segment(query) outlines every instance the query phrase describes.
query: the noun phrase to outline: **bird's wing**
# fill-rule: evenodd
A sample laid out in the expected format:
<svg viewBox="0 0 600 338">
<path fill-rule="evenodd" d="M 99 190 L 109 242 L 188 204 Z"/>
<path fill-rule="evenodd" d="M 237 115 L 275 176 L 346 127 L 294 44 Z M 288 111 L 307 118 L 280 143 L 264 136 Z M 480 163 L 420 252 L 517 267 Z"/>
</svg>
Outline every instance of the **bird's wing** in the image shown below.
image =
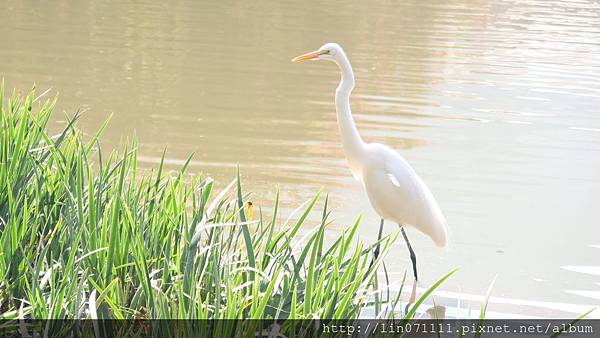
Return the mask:
<svg viewBox="0 0 600 338">
<path fill-rule="evenodd" d="M 386 147 L 382 155 L 385 159 L 383 163 L 382 170 L 389 182 L 394 194 L 389 194 L 397 197 L 397 198 L 407 205 L 402 207 L 397 206 L 398 210 L 404 213 L 408 223 L 431 237 L 437 245 L 442 246 L 446 245 L 447 235 L 447 228 L 446 221 L 441 211 L 437 202 L 426 185 L 410 165 L 399 155 L 391 149 Z"/>
</svg>

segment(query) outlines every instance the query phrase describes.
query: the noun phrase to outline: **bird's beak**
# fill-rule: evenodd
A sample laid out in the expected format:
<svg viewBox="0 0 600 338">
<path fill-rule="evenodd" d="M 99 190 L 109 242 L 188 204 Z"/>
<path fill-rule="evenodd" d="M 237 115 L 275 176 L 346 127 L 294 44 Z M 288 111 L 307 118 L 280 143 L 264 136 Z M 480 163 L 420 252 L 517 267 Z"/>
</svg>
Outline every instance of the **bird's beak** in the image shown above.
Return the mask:
<svg viewBox="0 0 600 338">
<path fill-rule="evenodd" d="M 291 62 L 295 62 L 313 59 L 323 54 L 321 51 L 315 51 L 313 52 L 307 53 L 296 57 L 291 60 Z"/>
</svg>

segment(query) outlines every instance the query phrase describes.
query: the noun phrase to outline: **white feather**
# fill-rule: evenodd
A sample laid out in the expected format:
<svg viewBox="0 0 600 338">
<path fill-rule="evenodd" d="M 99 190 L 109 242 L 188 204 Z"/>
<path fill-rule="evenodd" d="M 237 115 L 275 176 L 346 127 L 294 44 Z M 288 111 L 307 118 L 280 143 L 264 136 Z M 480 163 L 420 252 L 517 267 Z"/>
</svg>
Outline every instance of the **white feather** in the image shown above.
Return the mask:
<svg viewBox="0 0 600 338">
<path fill-rule="evenodd" d="M 336 91 L 335 100 L 338 124 L 342 143 L 349 167 L 353 175 L 361 181 L 368 195 L 371 204 L 375 210 L 383 219 L 405 225 L 410 225 L 427 235 L 439 246 L 444 247 L 447 242 L 447 228 L 446 221 L 436 201 L 426 185 L 407 162 L 397 153 L 385 145 L 374 143 L 367 144 L 362 140 L 352 117 L 349 98 L 354 86 L 354 75 L 350 63 L 343 50 L 337 43 L 327 43 L 320 48 L 317 53 L 313 52 L 305 55 L 314 58 L 333 61 L 338 65 L 341 71 L 341 81 Z"/>
</svg>

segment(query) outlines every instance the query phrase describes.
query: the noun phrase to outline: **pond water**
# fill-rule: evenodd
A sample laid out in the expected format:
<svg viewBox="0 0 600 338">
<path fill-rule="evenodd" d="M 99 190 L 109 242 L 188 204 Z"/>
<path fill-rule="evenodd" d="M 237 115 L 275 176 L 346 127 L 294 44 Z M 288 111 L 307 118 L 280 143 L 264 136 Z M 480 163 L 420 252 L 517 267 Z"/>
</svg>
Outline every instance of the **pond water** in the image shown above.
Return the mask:
<svg viewBox="0 0 600 338">
<path fill-rule="evenodd" d="M 600 304 L 600 74 L 600 4 L 596 1 L 427 1 L 309 2 L 221 1 L 210 4 L 187 0 L 169 2 L 67 1 L 38 2 L 29 0 L 7 3 L 0 12 L 0 74 L 7 87 L 26 92 L 35 81 L 38 89 L 61 93 L 58 109 L 72 113 L 79 108 L 88 109 L 79 126 L 91 134 L 111 112 L 115 113 L 103 140 L 104 148 L 115 148 L 127 137 L 137 136 L 144 167 L 156 164 L 164 148 L 174 168 L 194 152 L 191 171 L 212 176 L 224 185 L 232 178 L 238 163 L 254 202 L 267 210 L 279 186 L 286 214 L 322 188 L 329 194 L 335 220 L 330 235 L 351 224 L 361 213 L 365 216 L 359 233 L 367 242 L 376 239 L 378 221 L 359 185 L 347 170 L 339 139 L 333 97 L 339 76 L 337 67 L 325 61 L 291 65 L 290 58 L 334 40 L 344 47 L 355 69 L 357 84 L 351 100 L 356 122 L 365 140 L 383 142 L 397 149 L 417 170 L 438 200 L 450 226 L 450 248 L 438 251 L 429 239 L 414 231 L 408 232 L 417 253 L 423 287 L 457 266 L 461 269 L 443 288 L 449 295 L 482 295 L 497 274 L 493 295 L 504 313 L 546 316 L 570 316 L 589 305 Z M 410 263 L 404 243 L 397 243 L 386 262 L 396 282 Z M 386 232 L 396 229 L 389 223 Z"/>
</svg>

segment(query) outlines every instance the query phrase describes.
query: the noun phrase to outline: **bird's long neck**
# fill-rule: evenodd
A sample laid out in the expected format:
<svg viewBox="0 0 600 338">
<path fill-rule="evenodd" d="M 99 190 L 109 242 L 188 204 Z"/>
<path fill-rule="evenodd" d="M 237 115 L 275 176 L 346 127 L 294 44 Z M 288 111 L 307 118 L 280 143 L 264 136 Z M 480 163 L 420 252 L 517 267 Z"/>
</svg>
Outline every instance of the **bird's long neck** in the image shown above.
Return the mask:
<svg viewBox="0 0 600 338">
<path fill-rule="evenodd" d="M 338 124 L 340 131 L 343 146 L 345 154 L 351 166 L 357 162 L 358 158 L 363 151 L 365 145 L 357 129 L 352 116 L 349 99 L 355 83 L 353 71 L 349 61 L 345 55 L 336 61 L 341 71 L 341 80 L 336 92 L 335 101 Z"/>
</svg>

